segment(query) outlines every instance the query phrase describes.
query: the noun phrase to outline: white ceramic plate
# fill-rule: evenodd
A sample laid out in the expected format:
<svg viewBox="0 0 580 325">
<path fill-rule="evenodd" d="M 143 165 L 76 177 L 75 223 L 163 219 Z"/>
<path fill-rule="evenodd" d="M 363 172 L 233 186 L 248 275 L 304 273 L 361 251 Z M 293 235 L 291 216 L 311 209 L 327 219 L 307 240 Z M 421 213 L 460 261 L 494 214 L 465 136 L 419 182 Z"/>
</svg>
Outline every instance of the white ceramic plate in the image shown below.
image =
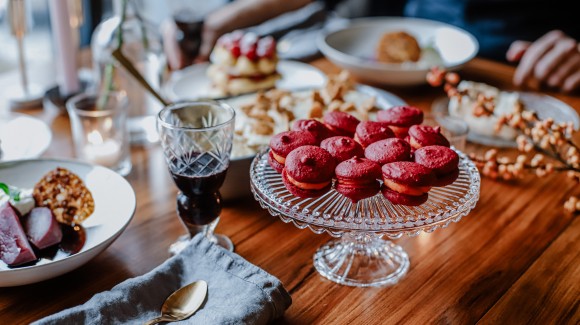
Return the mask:
<svg viewBox="0 0 580 325">
<path fill-rule="evenodd" d="M 552 118 L 557 122 L 573 122 L 575 129 L 580 129 L 580 118 L 577 112 L 567 104 L 553 97 L 547 95 L 529 92 L 520 92 L 520 98 L 525 107 L 530 110 L 536 112 L 541 119 Z M 467 137 L 468 141 L 488 146 L 501 147 L 517 147 L 515 140 L 509 140 L 498 137 L 492 137 L 474 132 L 470 131 Z M 445 116 L 449 115 L 448 105 L 450 100 L 446 97 L 442 97 L 434 101 L 432 107 L 432 114 L 435 116 Z"/>
<path fill-rule="evenodd" d="M 184 100 L 191 100 L 201 98 L 214 98 L 223 97 L 216 90 L 211 88 L 211 83 L 209 79 L 206 75 L 206 71 L 210 63 L 202 63 L 196 64 L 182 70 L 174 72 L 163 88 L 163 92 L 167 98 L 173 101 Z M 289 61 L 281 60 L 278 64 L 278 71 L 282 77 L 276 84 L 278 89 L 293 90 L 311 88 L 321 88 L 326 82 L 326 76 L 318 69 L 310 65 L 295 61 Z"/>
<path fill-rule="evenodd" d="M 220 192 L 225 200 L 231 200 L 249 196 L 251 194 L 249 170 L 253 159 L 255 155 L 251 155 L 249 156 L 236 158 L 231 160 L 227 175 L 224 183 L 220 190 Z M 377 106 L 382 109 L 387 109 L 394 106 L 406 105 L 405 101 L 399 97 L 387 91 L 364 85 L 358 85 L 357 90 L 362 93 L 371 96 L 375 96 Z M 229 100 L 224 100 L 227 104 Z M 229 102 L 234 102 L 231 99 Z"/>
<path fill-rule="evenodd" d="M 441 60 L 440 64 L 448 70 L 457 69 L 477 55 L 479 47 L 477 40 L 469 33 L 457 27 L 436 21 L 414 18 L 392 18 L 378 17 L 353 20 L 350 26 L 321 37 L 318 41 L 319 49 L 328 59 L 337 65 L 349 71 L 360 78 L 368 81 L 383 84 L 404 86 L 415 85 L 426 83 L 426 75 L 431 67 L 430 62 L 394 64 L 383 63 L 376 61 L 375 56 L 376 47 L 381 37 L 384 33 L 396 31 L 404 31 L 415 37 L 423 50 L 423 54 L 428 53 L 424 50 L 432 47 L 439 55 Z"/>
<path fill-rule="evenodd" d="M 136 206 L 136 200 L 134 191 L 127 181 L 115 172 L 106 168 L 73 161 L 51 160 L 24 160 L 0 163 L 0 181 L 12 185 L 25 188 L 31 188 L 40 180 L 43 175 L 57 167 L 62 167 L 71 171 L 80 177 L 91 192 L 95 201 L 95 212 L 87 219 L 82 224 L 86 232 L 86 241 L 80 252 L 62 259 L 32 266 L 9 269 L 4 263 L 0 261 L 0 287 L 16 286 L 34 283 L 53 278 L 76 269 L 90 260 L 107 248 L 122 232 L 128 225 L 134 214 Z"/>
<path fill-rule="evenodd" d="M 46 151 L 50 144 L 52 139 L 52 134 L 48 126 L 40 120 L 23 114 L 10 113 L 5 115 L 0 115 L 0 148 L 2 152 L 0 155 L 0 161 L 36 158 Z"/>
</svg>

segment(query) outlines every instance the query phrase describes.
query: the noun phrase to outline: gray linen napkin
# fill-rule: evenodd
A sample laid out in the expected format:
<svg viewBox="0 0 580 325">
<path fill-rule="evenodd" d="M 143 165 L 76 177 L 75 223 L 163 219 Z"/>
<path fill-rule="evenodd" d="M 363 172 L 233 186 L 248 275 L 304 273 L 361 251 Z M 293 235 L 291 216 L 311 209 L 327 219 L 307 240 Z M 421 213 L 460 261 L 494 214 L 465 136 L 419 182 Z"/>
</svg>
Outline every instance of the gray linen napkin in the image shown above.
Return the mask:
<svg viewBox="0 0 580 325">
<path fill-rule="evenodd" d="M 291 298 L 278 279 L 234 253 L 229 252 L 213 244 L 201 235 L 197 235 L 181 253 L 171 258 L 147 274 L 124 281 L 108 291 L 97 294 L 84 304 L 60 312 L 42 319 L 32 324 L 141 324 L 145 321 L 159 316 L 161 307 L 166 298 L 177 289 L 196 280 L 205 280 L 208 284 L 208 294 L 205 304 L 191 318 L 181 323 L 210 324 L 264 324 L 282 316 L 291 303 Z"/>
</svg>

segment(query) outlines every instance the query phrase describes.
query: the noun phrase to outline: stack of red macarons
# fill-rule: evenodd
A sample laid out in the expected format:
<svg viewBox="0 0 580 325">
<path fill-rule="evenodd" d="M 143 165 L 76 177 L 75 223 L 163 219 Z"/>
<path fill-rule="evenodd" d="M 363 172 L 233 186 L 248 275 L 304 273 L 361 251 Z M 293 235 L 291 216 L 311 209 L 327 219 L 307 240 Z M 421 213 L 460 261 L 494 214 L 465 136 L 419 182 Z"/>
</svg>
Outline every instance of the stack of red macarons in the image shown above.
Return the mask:
<svg viewBox="0 0 580 325">
<path fill-rule="evenodd" d="M 449 148 L 449 142 L 441 133 L 439 128 L 422 125 L 423 115 L 421 110 L 408 106 L 401 106 L 378 112 L 378 122 L 368 121 L 361 122 L 353 116 L 347 113 L 336 111 L 325 114 L 322 121 L 314 120 L 299 120 L 294 123 L 291 131 L 281 133 L 273 137 L 270 142 L 269 162 L 272 168 L 282 175 L 285 186 L 293 194 L 300 197 L 316 197 L 325 193 L 331 188 L 332 180 L 336 179 L 336 190 L 354 202 L 373 196 L 380 191 L 391 203 L 414 206 L 427 202 L 429 189 L 434 186 L 445 186 L 454 182 L 459 174 L 459 158 L 456 152 Z"/>
</svg>

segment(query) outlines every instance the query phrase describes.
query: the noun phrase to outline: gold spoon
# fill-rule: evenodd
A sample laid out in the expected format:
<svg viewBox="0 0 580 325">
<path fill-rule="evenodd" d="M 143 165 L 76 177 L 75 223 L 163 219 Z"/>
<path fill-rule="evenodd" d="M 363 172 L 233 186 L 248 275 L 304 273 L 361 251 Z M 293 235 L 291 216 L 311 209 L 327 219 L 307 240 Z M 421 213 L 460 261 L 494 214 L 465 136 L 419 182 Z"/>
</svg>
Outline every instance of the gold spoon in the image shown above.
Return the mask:
<svg viewBox="0 0 580 325">
<path fill-rule="evenodd" d="M 203 303 L 207 294 L 208 286 L 207 282 L 200 280 L 187 285 L 177 290 L 168 297 L 161 308 L 161 316 L 146 322 L 145 325 L 150 325 L 162 322 L 172 322 L 184 320 L 192 316 L 200 307 Z"/>
</svg>

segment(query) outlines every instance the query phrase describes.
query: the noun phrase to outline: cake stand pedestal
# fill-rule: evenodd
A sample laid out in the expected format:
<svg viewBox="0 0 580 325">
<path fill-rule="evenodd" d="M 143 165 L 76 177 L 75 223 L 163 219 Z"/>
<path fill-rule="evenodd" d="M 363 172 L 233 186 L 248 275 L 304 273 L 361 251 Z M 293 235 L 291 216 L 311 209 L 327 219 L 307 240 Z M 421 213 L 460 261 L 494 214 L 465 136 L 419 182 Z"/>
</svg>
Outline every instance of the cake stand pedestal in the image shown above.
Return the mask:
<svg viewBox="0 0 580 325">
<path fill-rule="evenodd" d="M 447 227 L 451 222 L 457 222 L 474 208 L 479 198 L 480 178 L 477 168 L 463 153 L 459 152 L 460 160 L 459 165 L 460 173 L 458 179 L 452 184 L 444 187 L 434 188 L 429 192 L 429 200 L 421 206 L 411 207 L 393 204 L 383 197 L 380 193 L 355 204 L 333 189 L 318 198 L 299 198 L 291 194 L 284 185 L 281 176 L 270 167 L 267 161 L 268 148 L 258 154 L 254 159 L 250 170 L 252 193 L 262 207 L 285 222 L 292 223 L 301 229 L 308 228 L 318 234 L 325 232 L 338 239 L 332 240 L 318 249 L 314 256 L 314 266 L 321 275 L 339 284 L 361 287 L 374 287 L 396 284 L 408 271 L 410 264 L 408 255 L 403 248 L 384 238 L 399 238 L 404 235 L 415 236 L 423 231 L 428 232 Z"/>
</svg>

